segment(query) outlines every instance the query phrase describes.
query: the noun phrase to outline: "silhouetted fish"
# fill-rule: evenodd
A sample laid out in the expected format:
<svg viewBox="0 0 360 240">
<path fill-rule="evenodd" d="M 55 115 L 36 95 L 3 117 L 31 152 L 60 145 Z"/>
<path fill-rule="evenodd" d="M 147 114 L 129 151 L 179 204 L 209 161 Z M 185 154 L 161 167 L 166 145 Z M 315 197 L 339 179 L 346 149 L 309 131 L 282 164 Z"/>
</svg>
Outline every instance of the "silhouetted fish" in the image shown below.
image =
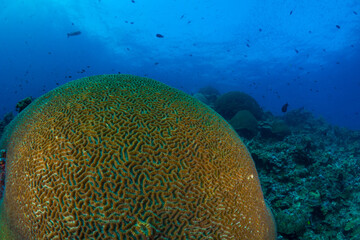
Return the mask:
<svg viewBox="0 0 360 240">
<path fill-rule="evenodd" d="M 161 34 L 156 34 L 156 37 L 160 38 L 164 38 L 165 37 Z"/>
<path fill-rule="evenodd" d="M 357 15 L 359 14 L 355 11 L 352 12 L 356 15 Z"/>
<path fill-rule="evenodd" d="M 73 32 L 67 33 L 67 37 L 76 36 L 80 35 L 81 33 L 81 31 L 77 31 Z"/>
<path fill-rule="evenodd" d="M 300 52 L 296 49 L 294 49 L 296 53 L 298 53 Z"/>
<path fill-rule="evenodd" d="M 291 9 L 290 14 L 291 16 L 293 12 L 293 11 Z"/>
<path fill-rule="evenodd" d="M 288 103 L 287 103 L 283 105 L 281 109 L 283 113 L 284 112 L 285 113 L 286 112 L 288 107 Z"/>
<path fill-rule="evenodd" d="M 340 26 L 338 25 L 336 25 L 336 28 L 340 29 Z"/>
</svg>

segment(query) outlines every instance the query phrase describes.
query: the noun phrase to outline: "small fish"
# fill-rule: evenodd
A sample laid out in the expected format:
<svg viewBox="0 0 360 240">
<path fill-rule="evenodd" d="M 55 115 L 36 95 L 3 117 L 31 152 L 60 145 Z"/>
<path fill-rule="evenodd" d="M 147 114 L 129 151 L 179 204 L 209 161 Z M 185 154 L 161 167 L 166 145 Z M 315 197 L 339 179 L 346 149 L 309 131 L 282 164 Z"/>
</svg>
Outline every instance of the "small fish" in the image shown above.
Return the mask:
<svg viewBox="0 0 360 240">
<path fill-rule="evenodd" d="M 355 11 L 352 12 L 356 15 L 357 15 L 359 14 Z"/>
<path fill-rule="evenodd" d="M 290 14 L 291 16 L 293 12 L 293 11 L 291 9 Z"/>
<path fill-rule="evenodd" d="M 77 31 L 73 32 L 67 33 L 67 37 L 76 36 L 80 35 L 81 33 L 81 31 Z"/>
<path fill-rule="evenodd" d="M 183 15 L 179 18 L 182 19 L 184 18 L 184 15 Z"/>
<path fill-rule="evenodd" d="M 287 110 L 289 104 L 287 103 L 283 105 L 281 109 L 283 113 L 284 111 L 284 114 Z"/>
<path fill-rule="evenodd" d="M 262 30 L 263 29 L 259 28 L 259 32 L 262 32 Z"/>
<path fill-rule="evenodd" d="M 135 1 L 133 0 L 130 1 L 133 3 L 135 3 Z"/>
<path fill-rule="evenodd" d="M 156 37 L 160 38 L 164 38 L 165 37 L 161 34 L 156 34 Z"/>
<path fill-rule="evenodd" d="M 247 42 L 246 46 L 250 48 L 250 46 Z"/>
<path fill-rule="evenodd" d="M 336 25 L 336 28 L 340 29 L 341 27 L 338 25 Z"/>
<path fill-rule="evenodd" d="M 298 53 L 300 52 L 296 49 L 294 49 L 296 53 Z"/>
</svg>

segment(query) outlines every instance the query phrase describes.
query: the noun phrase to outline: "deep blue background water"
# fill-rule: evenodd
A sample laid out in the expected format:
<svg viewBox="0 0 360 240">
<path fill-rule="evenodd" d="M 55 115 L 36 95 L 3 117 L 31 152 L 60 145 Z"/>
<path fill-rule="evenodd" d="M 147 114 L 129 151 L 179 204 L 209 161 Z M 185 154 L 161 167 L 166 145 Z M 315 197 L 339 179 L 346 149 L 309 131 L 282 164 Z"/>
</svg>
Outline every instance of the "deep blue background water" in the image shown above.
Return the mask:
<svg viewBox="0 0 360 240">
<path fill-rule="evenodd" d="M 29 96 L 37 97 L 61 84 L 74 79 L 92 75 L 118 72 L 150 77 L 192 94 L 203 86 L 212 85 L 223 93 L 233 90 L 243 91 L 253 96 L 265 110 L 281 115 L 281 106 L 288 101 L 290 110 L 303 107 L 318 116 L 323 116 L 329 123 L 360 130 L 360 1 L 312 0 L 297 1 L 273 0 L 265 1 L 229 0 L 225 1 L 205 0 L 108 0 L 22 0 L 0 0 L 0 81 L 2 91 L 0 95 L 0 117 L 13 110 L 18 101 Z M 67 32 L 82 31 L 80 36 L 67 37 Z M 155 34 L 162 34 L 164 38 L 158 38 Z"/>
</svg>

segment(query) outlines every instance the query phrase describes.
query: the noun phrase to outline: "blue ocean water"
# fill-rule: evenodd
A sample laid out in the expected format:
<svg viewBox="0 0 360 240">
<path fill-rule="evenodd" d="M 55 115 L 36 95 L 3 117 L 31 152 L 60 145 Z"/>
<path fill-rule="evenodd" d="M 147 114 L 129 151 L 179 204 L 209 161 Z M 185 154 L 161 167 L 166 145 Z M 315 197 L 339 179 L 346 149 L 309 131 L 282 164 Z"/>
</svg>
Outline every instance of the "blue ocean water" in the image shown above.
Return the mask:
<svg viewBox="0 0 360 240">
<path fill-rule="evenodd" d="M 223 93 L 234 90 L 246 92 L 255 98 L 263 108 L 281 116 L 281 106 L 288 102 L 290 110 L 303 107 L 333 124 L 352 129 L 360 129 L 360 2 L 356 0 L 341 1 L 281 0 L 262 1 L 228 0 L 224 1 L 206 0 L 85 0 L 0 0 L 0 79 L 2 90 L 0 97 L 0 116 L 14 109 L 18 101 L 29 96 L 37 97 L 54 88 L 71 80 L 96 74 L 125 73 L 153 78 L 189 93 L 196 93 L 199 88 L 210 85 L 218 89 Z M 71 36 L 67 34 L 78 31 L 82 34 Z"/>
</svg>

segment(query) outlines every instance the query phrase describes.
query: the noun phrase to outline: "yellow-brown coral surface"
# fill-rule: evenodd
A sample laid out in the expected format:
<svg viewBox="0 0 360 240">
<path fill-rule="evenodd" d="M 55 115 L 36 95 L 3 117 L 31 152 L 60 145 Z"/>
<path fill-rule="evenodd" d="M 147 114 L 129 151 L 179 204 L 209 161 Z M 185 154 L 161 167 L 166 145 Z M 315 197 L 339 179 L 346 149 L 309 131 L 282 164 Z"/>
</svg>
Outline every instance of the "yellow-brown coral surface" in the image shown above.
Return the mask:
<svg viewBox="0 0 360 240">
<path fill-rule="evenodd" d="M 7 149 L 7 175 L 6 190 L 3 205 L 8 228 L 15 234 L 17 239 L 254 239 L 274 239 L 275 230 L 272 218 L 266 207 L 253 161 L 242 142 L 230 126 L 215 112 L 190 96 L 154 80 L 128 75 L 101 75 L 73 81 L 53 90 L 37 99 L 20 114 L 7 130 L 1 145 Z"/>
</svg>

